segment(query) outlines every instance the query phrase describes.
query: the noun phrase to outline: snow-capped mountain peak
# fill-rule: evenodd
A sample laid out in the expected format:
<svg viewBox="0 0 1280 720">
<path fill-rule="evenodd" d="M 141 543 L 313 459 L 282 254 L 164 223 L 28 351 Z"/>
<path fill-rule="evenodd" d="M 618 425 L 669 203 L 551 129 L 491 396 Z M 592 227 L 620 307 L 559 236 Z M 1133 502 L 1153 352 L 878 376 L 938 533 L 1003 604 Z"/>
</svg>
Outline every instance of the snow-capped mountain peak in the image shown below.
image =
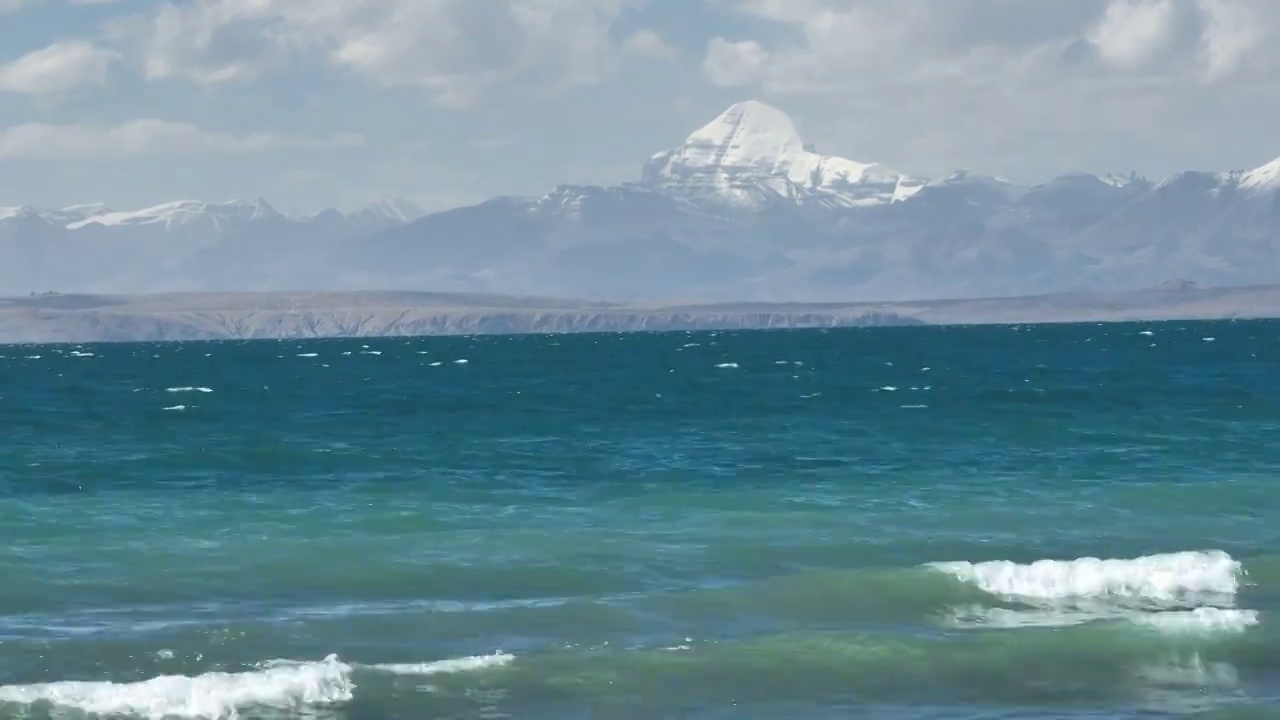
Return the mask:
<svg viewBox="0 0 1280 720">
<path fill-rule="evenodd" d="M 668 192 L 735 206 L 751 207 L 780 198 L 798 202 L 850 207 L 882 204 L 907 199 L 924 185 L 878 164 L 820 155 L 805 143 L 791 118 L 784 112 L 757 100 L 735 103 L 709 123 L 691 133 L 680 147 L 653 156 L 643 169 L 642 183 Z"/>
<path fill-rule="evenodd" d="M 1277 159 L 1254 169 L 1246 172 L 1239 178 L 1239 188 L 1261 194 L 1280 189 L 1280 158 Z"/>
<path fill-rule="evenodd" d="M 738 167 L 745 166 L 761 166 L 773 171 L 789 169 L 787 165 L 808 152 L 792 119 L 781 110 L 757 101 L 748 101 L 735 104 L 709 123 L 688 136 L 682 149 L 689 161 L 700 161 L 703 165 Z"/>
</svg>

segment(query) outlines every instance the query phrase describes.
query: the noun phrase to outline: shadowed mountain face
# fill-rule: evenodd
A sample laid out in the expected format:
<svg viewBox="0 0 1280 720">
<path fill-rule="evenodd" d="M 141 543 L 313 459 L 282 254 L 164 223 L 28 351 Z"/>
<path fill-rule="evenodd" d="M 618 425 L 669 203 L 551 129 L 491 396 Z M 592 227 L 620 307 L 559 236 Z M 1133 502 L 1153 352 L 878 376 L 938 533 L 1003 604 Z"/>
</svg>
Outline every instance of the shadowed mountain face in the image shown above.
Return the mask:
<svg viewBox="0 0 1280 720">
<path fill-rule="evenodd" d="M 1153 286 L 1173 277 L 1190 277 L 1208 286 L 1280 282 L 1280 159 L 1247 172 L 1184 172 L 1155 184 L 1140 178 L 1069 174 L 1030 188 L 964 170 L 934 181 L 917 180 L 881 165 L 822 155 L 805 143 L 786 114 L 760 102 L 737 103 L 674 148 L 637 163 L 640 181 L 616 187 L 560 186 L 539 199 L 504 198 L 425 216 L 404 201 L 387 201 L 350 215 L 331 210 L 305 218 L 283 216 L 264 201 L 222 203 L 176 202 L 127 214 L 88 204 L 57 211 L 0 207 L 0 292 L 127 292 L 401 288 L 631 299 L 738 300 L 891 300 L 1113 290 Z"/>
</svg>

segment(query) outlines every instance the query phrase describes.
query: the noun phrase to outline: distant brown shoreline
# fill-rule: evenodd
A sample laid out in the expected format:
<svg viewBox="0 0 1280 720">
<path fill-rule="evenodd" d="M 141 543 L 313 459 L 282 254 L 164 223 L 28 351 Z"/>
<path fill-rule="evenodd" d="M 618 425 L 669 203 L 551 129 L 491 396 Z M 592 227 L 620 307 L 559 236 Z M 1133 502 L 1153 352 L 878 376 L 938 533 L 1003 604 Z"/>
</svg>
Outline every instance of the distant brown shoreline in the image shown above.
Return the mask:
<svg viewBox="0 0 1280 720">
<path fill-rule="evenodd" d="M 398 291 L 262 293 L 181 293 L 146 295 L 47 294 L 0 298 L 0 343 L 32 343 L 353 337 L 735 329 L 763 329 L 919 325 L 1146 321 L 1280 317 L 1280 285 L 1200 288 L 1191 283 L 1176 282 L 1145 290 L 1104 293 L 1075 293 L 1019 297 L 898 302 L 804 303 L 727 302 L 675 305 L 608 302 L 536 297 Z"/>
</svg>

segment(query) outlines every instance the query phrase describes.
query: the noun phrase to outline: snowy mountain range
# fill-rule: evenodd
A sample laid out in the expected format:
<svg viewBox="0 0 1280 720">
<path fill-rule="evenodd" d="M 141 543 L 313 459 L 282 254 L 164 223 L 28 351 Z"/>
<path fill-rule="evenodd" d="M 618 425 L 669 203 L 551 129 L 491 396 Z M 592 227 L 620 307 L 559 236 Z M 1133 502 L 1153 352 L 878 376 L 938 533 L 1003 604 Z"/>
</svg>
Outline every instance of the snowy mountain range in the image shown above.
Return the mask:
<svg viewBox="0 0 1280 720">
<path fill-rule="evenodd" d="M 285 216 L 262 199 L 216 203 L 182 200 L 133 211 L 117 211 L 97 203 L 52 210 L 23 207 L 0 207 L 0 294 L 23 294 L 29 292 L 130 292 L 275 289 L 286 287 L 306 287 L 326 277 L 328 260 L 341 245 L 418 219 L 424 213 L 409 201 L 389 198 L 350 214 L 331 209 L 309 216 Z"/>
<path fill-rule="evenodd" d="M 330 210 L 308 217 L 283 216 L 263 200 L 220 203 L 180 201 L 128 213 L 90 204 L 57 210 L 0 207 L 0 294 L 43 292 L 146 292 L 184 290 L 422 289 L 631 299 L 734 300 L 901 300 L 1143 288 L 1186 277 L 1207 286 L 1280 282 L 1280 158 L 1249 171 L 1180 173 L 1157 183 L 1139 177 L 1071 173 L 1032 187 L 964 170 L 933 180 L 915 178 L 881 165 L 820 154 L 805 142 L 787 114 L 760 102 L 737 103 L 672 149 L 653 155 L 641 168 L 637 182 L 610 187 L 561 185 L 540 198 L 496 198 L 480 204 L 426 215 L 406 201 L 389 200 L 351 214 Z"/>
</svg>

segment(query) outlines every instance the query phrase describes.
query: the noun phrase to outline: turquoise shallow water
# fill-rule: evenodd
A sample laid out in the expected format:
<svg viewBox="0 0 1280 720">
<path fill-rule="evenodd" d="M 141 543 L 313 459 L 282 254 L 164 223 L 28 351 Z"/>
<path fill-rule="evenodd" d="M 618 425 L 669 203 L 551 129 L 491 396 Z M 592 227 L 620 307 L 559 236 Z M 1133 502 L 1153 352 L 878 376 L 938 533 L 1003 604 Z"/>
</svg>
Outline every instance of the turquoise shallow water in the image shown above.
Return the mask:
<svg viewBox="0 0 1280 720">
<path fill-rule="evenodd" d="M 1240 322 L 814 331 L 0 347 L 0 718 L 792 718 L 1280 718 L 1280 494 L 1280 323 Z"/>
</svg>

